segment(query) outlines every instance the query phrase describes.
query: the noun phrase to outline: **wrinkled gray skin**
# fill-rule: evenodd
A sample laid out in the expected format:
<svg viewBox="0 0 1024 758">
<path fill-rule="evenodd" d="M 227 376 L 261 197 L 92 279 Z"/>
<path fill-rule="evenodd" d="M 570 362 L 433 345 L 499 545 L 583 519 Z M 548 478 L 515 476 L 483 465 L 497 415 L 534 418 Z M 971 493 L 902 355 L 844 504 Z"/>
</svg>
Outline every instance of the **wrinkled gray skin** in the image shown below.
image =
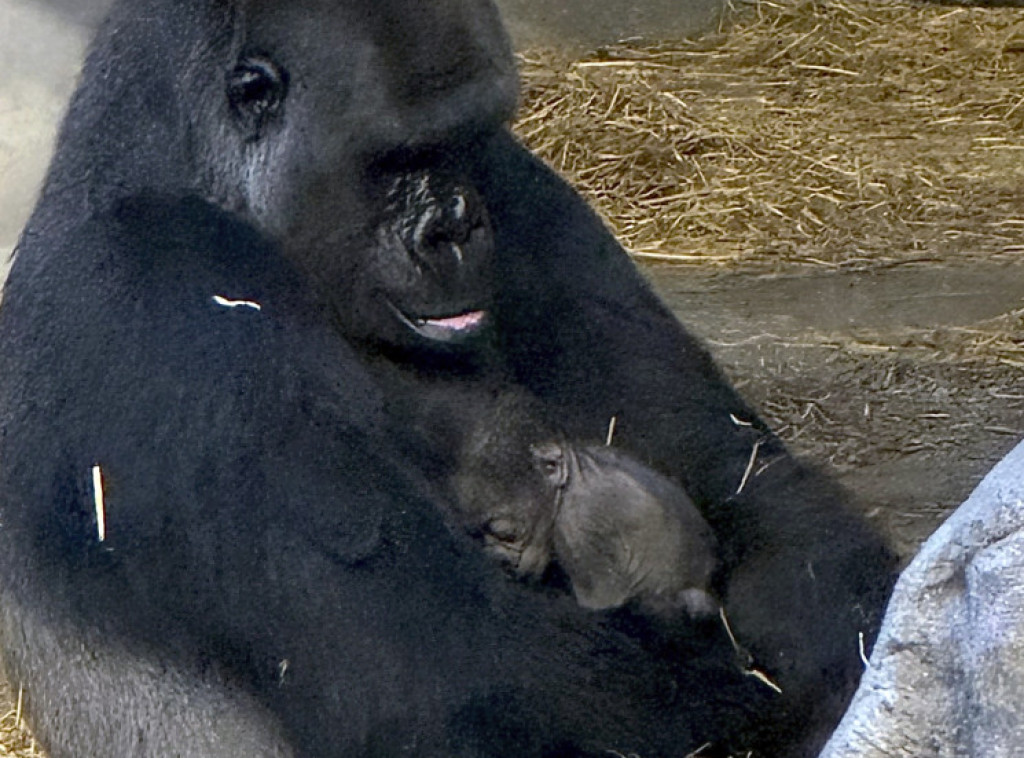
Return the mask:
<svg viewBox="0 0 1024 758">
<path fill-rule="evenodd" d="M 719 605 L 708 593 L 708 586 L 717 563 L 715 535 L 681 487 L 616 448 L 547 443 L 534 446 L 535 457 L 558 494 L 553 529 L 553 547 L 558 560 L 570 578 L 577 601 L 589 609 L 611 609 L 636 601 L 641 608 L 659 615 L 671 615 L 683 610 L 695 617 L 712 615 Z"/>
<path fill-rule="evenodd" d="M 1024 443 L 999 462 L 969 498 L 925 544 L 898 581 L 866 672 L 851 706 L 820 758 L 1009 758 L 1020 755 L 1024 741 Z"/>
</svg>

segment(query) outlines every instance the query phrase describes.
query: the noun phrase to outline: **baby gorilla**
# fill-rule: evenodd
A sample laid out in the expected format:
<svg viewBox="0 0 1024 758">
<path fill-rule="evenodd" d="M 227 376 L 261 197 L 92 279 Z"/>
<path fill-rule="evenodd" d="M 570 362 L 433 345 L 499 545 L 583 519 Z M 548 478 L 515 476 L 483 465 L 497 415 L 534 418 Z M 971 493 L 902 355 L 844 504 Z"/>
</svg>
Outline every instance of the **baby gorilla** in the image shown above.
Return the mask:
<svg viewBox="0 0 1024 758">
<path fill-rule="evenodd" d="M 717 563 L 714 534 L 682 488 L 618 449 L 567 442 L 545 425 L 525 391 L 505 388 L 489 394 L 490 408 L 475 404 L 476 423 L 456 450 L 457 463 L 450 480 L 452 516 L 464 528 L 483 539 L 488 551 L 512 565 L 519 576 L 540 576 L 554 559 L 569 578 L 579 605 L 591 609 L 614 609 L 634 602 L 645 612 L 668 617 L 683 611 L 696 618 L 715 614 L 719 606 L 707 590 Z M 462 412 L 471 405 L 463 395 L 458 404 Z"/>
</svg>

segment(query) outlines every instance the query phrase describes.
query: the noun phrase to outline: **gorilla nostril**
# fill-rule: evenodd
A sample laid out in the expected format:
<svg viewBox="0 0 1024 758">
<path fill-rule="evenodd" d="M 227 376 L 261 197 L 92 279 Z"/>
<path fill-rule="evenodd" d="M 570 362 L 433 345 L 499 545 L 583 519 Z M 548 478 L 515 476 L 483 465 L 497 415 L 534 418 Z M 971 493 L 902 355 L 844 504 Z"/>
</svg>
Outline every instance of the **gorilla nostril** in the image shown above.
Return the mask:
<svg viewBox="0 0 1024 758">
<path fill-rule="evenodd" d="M 385 226 L 394 230 L 417 265 L 427 267 L 438 273 L 452 274 L 465 264 L 479 263 L 488 254 L 490 234 L 483 204 L 472 187 L 441 171 L 422 169 L 398 175 L 387 191 L 387 206 L 385 210 Z"/>
<path fill-rule="evenodd" d="M 473 231 L 480 226 L 480 221 L 470 213 L 467 198 L 461 193 L 456 193 L 446 205 L 437 204 L 424 211 L 416 223 L 413 235 L 413 248 L 420 256 L 438 256 L 450 250 L 458 262 L 462 263 L 462 247 L 470 242 Z"/>
</svg>

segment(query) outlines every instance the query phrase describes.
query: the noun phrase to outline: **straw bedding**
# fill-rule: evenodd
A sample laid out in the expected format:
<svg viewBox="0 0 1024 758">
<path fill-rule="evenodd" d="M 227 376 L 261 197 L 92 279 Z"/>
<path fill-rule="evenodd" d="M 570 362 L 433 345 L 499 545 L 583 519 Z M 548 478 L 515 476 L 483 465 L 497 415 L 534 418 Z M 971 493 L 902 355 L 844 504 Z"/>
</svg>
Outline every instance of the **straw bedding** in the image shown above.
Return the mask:
<svg viewBox="0 0 1024 758">
<path fill-rule="evenodd" d="M 42 755 L 31 736 L 25 728 L 17 702 L 18 692 L 13 693 L 0 675 L 0 758 L 25 758 Z"/>
<path fill-rule="evenodd" d="M 640 257 L 684 263 L 772 268 L 793 264 L 857 266 L 974 255 L 1020 256 L 1024 251 L 1024 212 L 1019 199 L 1024 172 L 1024 13 L 1015 8 L 967 8 L 894 0 L 761 0 L 736 6 L 723 23 L 723 32 L 700 39 L 614 45 L 575 61 L 550 50 L 530 50 L 521 56 L 525 93 L 517 130 L 525 141 L 587 194 L 629 249 Z"/>
</svg>

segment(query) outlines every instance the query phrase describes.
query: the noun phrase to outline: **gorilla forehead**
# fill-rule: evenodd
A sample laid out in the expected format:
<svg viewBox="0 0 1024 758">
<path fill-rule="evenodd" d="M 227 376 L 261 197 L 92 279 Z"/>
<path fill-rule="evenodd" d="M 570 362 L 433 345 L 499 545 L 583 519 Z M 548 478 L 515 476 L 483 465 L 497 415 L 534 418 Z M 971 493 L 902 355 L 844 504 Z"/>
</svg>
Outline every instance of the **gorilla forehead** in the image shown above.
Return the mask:
<svg viewBox="0 0 1024 758">
<path fill-rule="evenodd" d="M 378 152 L 394 145 L 414 147 L 446 142 L 452 130 L 487 129 L 509 120 L 516 102 L 517 82 L 511 48 L 494 6 L 487 0 L 334 0 L 239 0 L 232 15 L 233 55 L 256 51 L 276 58 L 297 80 L 299 87 L 293 96 L 317 114 L 317 123 L 344 131 L 367 152 Z"/>
<path fill-rule="evenodd" d="M 309 40 L 316 49 L 303 45 L 302 56 L 319 63 L 331 55 L 367 43 L 380 53 L 389 77 L 388 90 L 401 91 L 416 100 L 428 100 L 436 91 L 467 80 L 486 68 L 511 70 L 511 53 L 497 13 L 490 0 L 340 0 L 238 0 L 239 19 L 247 25 L 249 34 L 284 51 Z M 336 41 L 336 45 L 323 45 L 324 38 Z"/>
<path fill-rule="evenodd" d="M 119 0 L 99 35 L 82 75 L 91 85 L 79 90 L 65 126 L 65 135 L 81 145 L 63 152 L 57 174 L 71 160 L 67 177 L 73 181 L 88 173 L 91 187 L 116 187 L 130 191 L 154 186 L 165 192 L 184 185 L 206 192 L 214 185 L 272 178 L 283 191 L 292 191 L 284 174 L 352 180 L 351 167 L 396 150 L 444 150 L 469 134 L 494 131 L 510 119 L 516 104 L 518 85 L 511 49 L 495 8 L 486 0 Z M 246 55 L 267 55 L 286 70 L 291 85 L 277 130 L 256 146 L 232 129 L 224 79 Z M 222 205 L 245 205 L 230 191 L 214 199 Z"/>
</svg>

